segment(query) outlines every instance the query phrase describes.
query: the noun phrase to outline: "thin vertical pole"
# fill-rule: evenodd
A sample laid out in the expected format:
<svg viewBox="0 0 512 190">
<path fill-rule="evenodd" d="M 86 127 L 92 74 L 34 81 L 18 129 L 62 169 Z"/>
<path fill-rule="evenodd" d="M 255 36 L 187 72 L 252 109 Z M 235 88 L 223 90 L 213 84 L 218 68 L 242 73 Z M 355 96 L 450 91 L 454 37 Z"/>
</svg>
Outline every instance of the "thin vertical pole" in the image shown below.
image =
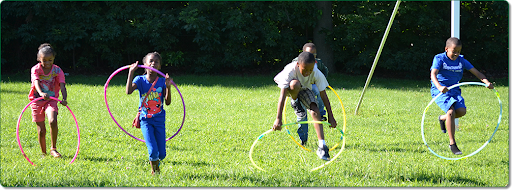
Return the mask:
<svg viewBox="0 0 512 190">
<path fill-rule="evenodd" d="M 451 3 L 451 37 L 456 37 L 460 39 L 460 1 L 458 0 L 452 0 Z"/>
<path fill-rule="evenodd" d="M 400 4 L 401 0 L 398 0 L 396 4 L 395 5 L 393 12 L 389 21 L 386 29 L 382 39 L 377 53 L 372 66 L 371 70 L 369 74 L 362 92 L 359 101 L 355 110 L 355 115 L 357 115 L 358 111 L 359 108 L 362 102 L 363 97 L 365 93 L 365 91 L 369 83 L 370 82 L 376 66 L 382 51 L 384 45 L 388 35 L 398 9 Z"/>
</svg>

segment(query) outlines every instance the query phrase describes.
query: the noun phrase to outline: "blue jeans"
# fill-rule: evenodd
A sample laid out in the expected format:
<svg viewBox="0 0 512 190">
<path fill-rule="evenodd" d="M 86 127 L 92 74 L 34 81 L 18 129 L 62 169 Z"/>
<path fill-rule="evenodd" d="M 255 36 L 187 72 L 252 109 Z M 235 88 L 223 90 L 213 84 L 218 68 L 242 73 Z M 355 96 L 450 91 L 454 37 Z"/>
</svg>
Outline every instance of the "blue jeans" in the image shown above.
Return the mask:
<svg viewBox="0 0 512 190">
<path fill-rule="evenodd" d="M 325 115 L 326 113 L 325 109 L 324 108 L 324 104 L 321 98 L 320 93 L 316 84 L 312 84 L 312 90 L 315 96 L 317 97 L 318 105 L 317 105 L 319 109 L 321 116 Z M 297 132 L 299 136 L 299 137 L 302 141 L 306 141 L 308 138 L 308 124 L 299 124 L 298 127 Z M 307 121 L 307 113 L 306 116 L 303 118 L 297 117 L 297 121 Z M 305 106 L 301 104 L 303 107 Z"/>
<path fill-rule="evenodd" d="M 146 145 L 148 149 L 149 159 L 151 161 L 163 160 L 166 156 L 166 142 L 165 125 L 165 121 L 156 121 L 152 118 L 144 118 L 140 120 L 141 127 L 141 131 L 143 135 Z"/>
</svg>

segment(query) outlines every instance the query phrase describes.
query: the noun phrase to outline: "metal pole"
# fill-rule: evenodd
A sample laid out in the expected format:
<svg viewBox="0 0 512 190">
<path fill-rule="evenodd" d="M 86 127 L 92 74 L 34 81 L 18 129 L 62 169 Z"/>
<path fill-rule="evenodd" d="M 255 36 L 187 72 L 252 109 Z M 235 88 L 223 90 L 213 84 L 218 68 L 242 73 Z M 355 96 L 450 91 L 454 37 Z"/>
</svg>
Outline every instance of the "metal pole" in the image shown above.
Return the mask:
<svg viewBox="0 0 512 190">
<path fill-rule="evenodd" d="M 458 0 L 452 0 L 451 3 L 451 37 L 456 37 L 460 39 L 460 1 Z"/>
<path fill-rule="evenodd" d="M 393 12 L 389 21 L 385 32 L 382 39 L 377 53 L 375 58 L 370 72 L 367 79 L 360 98 L 355 111 L 355 115 L 357 115 L 359 107 L 360 107 L 366 89 L 368 85 L 371 80 L 373 74 L 378 61 L 384 45 L 386 40 L 389 33 L 389 31 L 393 22 L 401 0 L 398 0 L 396 4 L 395 5 Z"/>
</svg>

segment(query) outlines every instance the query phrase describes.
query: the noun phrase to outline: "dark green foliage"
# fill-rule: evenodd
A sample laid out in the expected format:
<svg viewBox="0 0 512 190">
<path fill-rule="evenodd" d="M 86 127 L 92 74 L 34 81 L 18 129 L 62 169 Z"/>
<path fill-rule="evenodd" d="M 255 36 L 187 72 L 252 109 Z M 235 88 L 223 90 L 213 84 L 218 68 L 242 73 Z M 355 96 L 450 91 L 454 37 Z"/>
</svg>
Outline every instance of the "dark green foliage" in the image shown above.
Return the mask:
<svg viewBox="0 0 512 190">
<path fill-rule="evenodd" d="M 108 74 L 120 66 L 129 64 L 141 59 L 147 53 L 157 51 L 163 56 L 163 71 L 174 73 L 206 73 L 217 74 L 276 73 L 299 53 L 303 44 L 313 39 L 313 29 L 323 13 L 317 9 L 314 2 L 237 2 L 233 1 L 215 2 L 140 2 L 136 1 L 90 2 L 70 1 L 31 2 L 3 1 L 1 7 L 2 73 L 26 73 L 36 62 L 37 47 L 42 43 L 49 42 L 54 46 L 58 54 L 55 62 L 67 72 Z M 420 2 L 406 1 L 401 3 L 378 64 L 376 75 L 399 77 L 427 78 L 433 56 L 444 51 L 444 42 L 450 35 L 450 2 Z M 394 6 L 395 1 L 335 1 L 333 5 L 333 31 L 323 31 L 332 39 L 327 42 L 333 50 L 336 72 L 366 75 L 371 67 Z M 461 2 L 461 39 L 463 43 L 462 53 L 478 69 L 488 76 L 506 75 L 508 68 L 508 5 L 506 1 Z"/>
</svg>

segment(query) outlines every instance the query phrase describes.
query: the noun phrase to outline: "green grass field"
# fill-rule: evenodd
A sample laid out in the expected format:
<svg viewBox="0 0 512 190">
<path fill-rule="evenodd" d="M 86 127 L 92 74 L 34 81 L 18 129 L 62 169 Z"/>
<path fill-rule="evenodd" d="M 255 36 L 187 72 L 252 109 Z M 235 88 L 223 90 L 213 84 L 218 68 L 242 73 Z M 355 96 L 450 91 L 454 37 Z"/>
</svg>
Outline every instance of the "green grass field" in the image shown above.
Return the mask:
<svg viewBox="0 0 512 190">
<path fill-rule="evenodd" d="M 108 76 L 70 76 L 66 77 L 69 106 L 76 116 L 80 127 L 81 141 L 79 153 L 75 163 L 69 164 L 77 148 L 77 136 L 75 124 L 65 106 L 59 106 L 59 131 L 58 148 L 63 158 L 41 157 L 36 135 L 36 126 L 31 121 L 30 108 L 24 113 L 20 127 L 20 136 L 23 147 L 28 156 L 37 166 L 31 166 L 23 157 L 16 141 L 16 123 L 22 108 L 29 102 L 27 96 L 30 86 L 28 76 L 2 76 L 1 95 L 1 186 L 43 186 L 90 187 L 94 186 L 139 187 L 159 186 L 164 187 L 192 186 L 197 187 L 297 187 L 301 186 L 358 187 L 414 187 L 418 186 L 435 187 L 441 186 L 470 187 L 504 187 L 509 185 L 509 96 L 508 78 L 497 82 L 496 87 L 503 103 L 503 118 L 494 138 L 481 152 L 467 159 L 456 161 L 443 160 L 430 153 L 423 142 L 421 134 L 421 120 L 424 108 L 431 99 L 429 79 L 418 81 L 374 78 L 366 93 L 358 115 L 354 113 L 366 76 L 329 76 L 328 81 L 341 97 L 346 113 L 347 122 L 345 134 L 346 146 L 340 157 L 326 167 L 311 173 L 310 169 L 322 164 L 314 152 L 305 151 L 296 145 L 284 130 L 270 133 L 262 138 L 256 146 L 253 156 L 255 162 L 268 172 L 258 171 L 249 160 L 249 149 L 258 136 L 269 129 L 274 121 L 279 90 L 273 81 L 273 76 L 230 77 L 226 76 L 179 76 L 173 77 L 185 99 L 187 116 L 184 127 L 175 138 L 167 142 L 167 156 L 161 164 L 161 174 L 151 177 L 146 145 L 123 133 L 109 116 L 103 99 L 103 87 Z M 499 111 L 496 97 L 491 91 L 479 86 L 462 86 L 468 112 L 460 121 L 461 126 L 456 133 L 457 142 L 464 156 L 474 151 L 486 142 L 496 127 Z M 108 91 L 109 105 L 118 122 L 133 135 L 142 138 L 140 130 L 131 128 L 130 124 L 137 111 L 137 93 L 129 95 L 124 94 L 126 72 L 122 72 L 111 81 Z M 429 145 L 440 155 L 453 157 L 448 148 L 448 137 L 440 131 L 436 117 L 443 112 L 433 104 L 427 113 L 425 124 L 425 135 Z M 173 103 L 167 107 L 167 136 L 174 134 L 181 123 L 183 110 L 178 94 L 173 90 Z M 343 116 L 340 104 L 332 91 L 327 90 L 339 127 L 343 127 Z M 326 129 L 327 144 L 332 145 L 339 141 L 339 131 Z M 316 135 L 311 125 L 309 147 L 315 151 Z M 286 116 L 288 121 L 294 120 L 292 108 L 287 104 Z M 290 131 L 295 135 L 296 126 L 291 126 Z M 339 152 L 339 148 L 332 151 L 331 156 Z"/>
</svg>

